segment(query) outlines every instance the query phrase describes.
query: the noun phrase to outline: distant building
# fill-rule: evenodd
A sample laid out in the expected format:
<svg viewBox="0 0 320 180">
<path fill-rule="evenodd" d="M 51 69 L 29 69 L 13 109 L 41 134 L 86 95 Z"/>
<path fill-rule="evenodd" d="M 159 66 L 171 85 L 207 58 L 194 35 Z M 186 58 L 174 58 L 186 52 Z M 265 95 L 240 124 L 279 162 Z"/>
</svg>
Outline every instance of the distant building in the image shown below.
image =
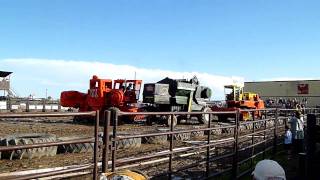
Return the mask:
<svg viewBox="0 0 320 180">
<path fill-rule="evenodd" d="M 320 105 L 320 80 L 296 80 L 292 81 L 271 81 L 249 82 L 244 82 L 244 90 L 248 92 L 255 92 L 259 94 L 263 100 L 269 100 L 273 101 L 277 103 L 284 103 L 297 102 L 301 104 L 304 104 L 309 107 L 313 107 L 319 105 Z"/>
<path fill-rule="evenodd" d="M 4 93 L 0 94 L 0 96 L 6 97 L 7 96 L 14 96 L 14 94 L 10 87 L 10 74 L 12 74 L 12 72 L 2 71 L 0 71 L 0 91 L 1 91 Z"/>
</svg>

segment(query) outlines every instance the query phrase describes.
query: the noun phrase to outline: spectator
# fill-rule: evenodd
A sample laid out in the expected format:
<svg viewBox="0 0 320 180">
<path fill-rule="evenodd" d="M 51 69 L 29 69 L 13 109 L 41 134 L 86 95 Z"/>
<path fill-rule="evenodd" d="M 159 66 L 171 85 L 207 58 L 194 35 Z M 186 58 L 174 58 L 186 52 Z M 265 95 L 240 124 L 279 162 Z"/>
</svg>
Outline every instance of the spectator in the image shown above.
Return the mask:
<svg viewBox="0 0 320 180">
<path fill-rule="evenodd" d="M 289 128 L 290 127 L 286 125 L 285 128 L 286 131 L 284 137 L 284 146 L 288 156 L 288 159 L 290 159 L 291 152 L 292 138 L 292 134 Z"/>
<path fill-rule="evenodd" d="M 284 169 L 275 161 L 271 160 L 263 160 L 259 162 L 258 162 L 253 172 L 252 173 L 253 180 L 286 180 L 286 177 Z"/>
<path fill-rule="evenodd" d="M 295 116 L 290 119 L 289 122 L 291 125 L 291 129 L 293 140 L 293 144 L 295 152 L 295 153 L 299 153 L 303 151 L 303 147 L 304 131 L 304 125 L 303 121 L 301 117 L 301 113 L 300 111 L 296 111 L 295 114 Z"/>
<path fill-rule="evenodd" d="M 130 91 L 131 90 L 133 85 L 131 84 L 133 83 L 129 83 L 129 84 L 126 89 L 128 91 Z"/>
</svg>

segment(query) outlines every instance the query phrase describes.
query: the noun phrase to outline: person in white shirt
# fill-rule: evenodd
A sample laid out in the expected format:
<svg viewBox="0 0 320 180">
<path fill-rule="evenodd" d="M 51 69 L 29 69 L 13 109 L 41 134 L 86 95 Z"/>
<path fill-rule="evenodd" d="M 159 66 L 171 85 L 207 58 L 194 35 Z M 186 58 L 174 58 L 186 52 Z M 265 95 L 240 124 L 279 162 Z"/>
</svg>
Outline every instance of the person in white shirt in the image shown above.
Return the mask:
<svg viewBox="0 0 320 180">
<path fill-rule="evenodd" d="M 293 140 L 293 144 L 295 152 L 295 153 L 299 153 L 303 151 L 303 147 L 304 133 L 304 125 L 303 121 L 301 117 L 301 113 L 300 111 L 296 111 L 295 114 L 295 116 L 290 119 L 289 122 L 291 125 L 291 129 Z"/>
<path fill-rule="evenodd" d="M 285 130 L 284 141 L 284 147 L 287 153 L 288 157 L 289 160 L 290 158 L 291 150 L 292 146 L 291 148 L 292 142 L 292 134 L 289 128 L 290 127 L 286 125 L 285 128 L 286 132 Z"/>
</svg>

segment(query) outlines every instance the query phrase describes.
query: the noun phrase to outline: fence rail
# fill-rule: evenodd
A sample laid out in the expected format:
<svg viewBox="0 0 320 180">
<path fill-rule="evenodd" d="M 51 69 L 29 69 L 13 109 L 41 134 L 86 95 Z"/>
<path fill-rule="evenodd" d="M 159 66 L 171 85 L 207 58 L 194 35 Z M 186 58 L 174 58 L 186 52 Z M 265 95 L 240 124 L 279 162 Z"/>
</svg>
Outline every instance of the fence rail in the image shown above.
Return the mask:
<svg viewBox="0 0 320 180">
<path fill-rule="evenodd" d="M 59 101 L 57 100 L 49 100 L 44 98 L 42 99 L 37 99 L 19 98 L 9 98 L 1 100 L 0 101 L 0 111 L 4 112 L 8 111 L 19 112 L 60 112 L 69 109 L 61 106 Z"/>
</svg>

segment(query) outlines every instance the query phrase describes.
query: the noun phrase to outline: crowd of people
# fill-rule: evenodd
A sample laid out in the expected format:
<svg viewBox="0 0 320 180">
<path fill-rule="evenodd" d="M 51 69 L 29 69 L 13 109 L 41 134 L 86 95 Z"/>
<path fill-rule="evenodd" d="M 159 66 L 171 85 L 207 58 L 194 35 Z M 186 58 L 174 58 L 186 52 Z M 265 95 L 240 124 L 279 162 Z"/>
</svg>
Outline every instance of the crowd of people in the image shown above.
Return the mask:
<svg viewBox="0 0 320 180">
<path fill-rule="evenodd" d="M 266 107 L 274 107 L 290 109 L 294 109 L 299 105 L 305 107 L 306 107 L 308 103 L 307 98 L 298 99 L 296 98 L 269 98 L 265 100 L 265 103 Z"/>
</svg>

